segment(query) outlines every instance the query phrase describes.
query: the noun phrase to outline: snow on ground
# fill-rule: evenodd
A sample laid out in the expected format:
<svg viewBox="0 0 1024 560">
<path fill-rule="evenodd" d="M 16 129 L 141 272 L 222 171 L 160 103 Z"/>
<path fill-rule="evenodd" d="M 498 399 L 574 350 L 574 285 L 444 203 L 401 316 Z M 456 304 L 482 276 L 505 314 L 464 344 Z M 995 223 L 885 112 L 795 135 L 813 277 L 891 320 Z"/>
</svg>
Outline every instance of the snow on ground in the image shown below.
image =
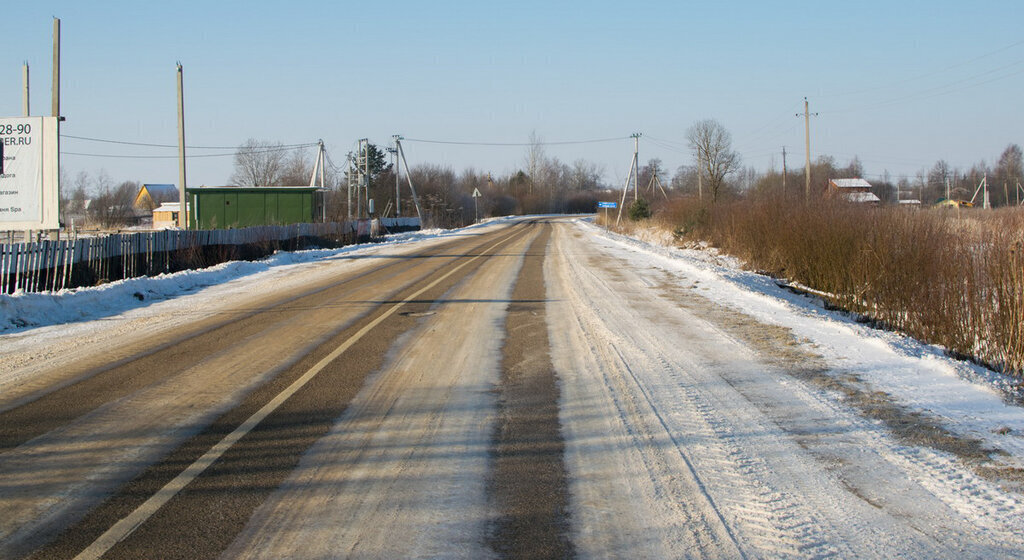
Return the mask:
<svg viewBox="0 0 1024 560">
<path fill-rule="evenodd" d="M 39 376 L 44 371 L 52 371 L 87 355 L 96 348 L 122 347 L 131 342 L 151 337 L 187 323 L 258 304 L 261 295 L 327 281 L 342 267 L 372 266 L 372 259 L 363 258 L 383 253 L 396 254 L 421 250 L 424 246 L 443 242 L 452 236 L 474 235 L 476 231 L 507 220 L 497 219 L 459 230 L 432 230 L 391 235 L 384 242 L 354 245 L 336 249 L 281 252 L 256 262 L 234 261 L 203 269 L 117 281 L 100 286 L 60 291 L 56 293 L 20 293 L 0 296 L 0 393 L 9 398 L 6 406 L 14 406 L 20 398 L 50 385 L 54 379 Z"/>
<path fill-rule="evenodd" d="M 943 355 L 942 350 L 893 333 L 876 330 L 824 309 L 819 301 L 781 289 L 772 279 L 742 270 L 739 263 L 714 252 L 668 248 L 612 234 L 581 218 L 571 229 L 582 237 L 574 248 L 563 231 L 559 237 L 571 250 L 552 258 L 551 306 L 575 310 L 561 315 L 563 339 L 553 336 L 553 358 L 562 366 L 568 460 L 575 490 L 578 546 L 596 556 L 644 549 L 649 557 L 682 556 L 693 550 L 728 556 L 737 550 L 755 556 L 858 556 L 880 545 L 878 555 L 957 557 L 951 542 L 1008 557 L 1020 549 L 1021 500 L 978 478 L 948 455 L 895 442 L 878 421 L 860 417 L 837 396 L 795 381 L 784 372 L 749 364 L 742 344 L 697 319 L 697 313 L 665 305 L 659 282 L 666 278 L 677 287 L 751 319 L 746 322 L 786 328 L 800 341 L 803 351 L 821 356 L 829 375 L 855 377 L 866 391 L 884 392 L 910 411 L 927 415 L 955 434 L 973 437 L 1007 453 L 995 459 L 1008 466 L 1024 467 L 1024 409 L 1006 403 L 1012 380 Z M 217 267 L 52 294 L 0 296 L 0 391 L 28 382 L 41 361 L 52 367 L 57 347 L 69 340 L 115 339 L 137 327 L 196 319 L 215 303 L 240 300 L 272 287 L 294 286 L 336 273 L 339 267 L 373 266 L 371 260 L 350 257 L 419 250 L 407 242 L 439 243 L 449 236 L 474 234 L 465 230 L 399 235 L 391 243 L 278 254 L 262 261 L 226 263 Z M 811 434 L 821 441 L 797 441 L 807 426 L 818 422 L 849 429 Z M 829 472 L 820 470 L 827 453 L 837 459 Z M 588 255 L 605 266 L 598 271 L 582 262 Z M 490 371 L 478 356 L 468 369 Z M 483 409 L 475 402 L 453 408 L 470 412 Z M 836 491 L 837 481 L 850 485 L 848 491 Z M 604 374 L 599 384 L 586 376 Z M 568 356 L 584 361 L 580 368 Z"/>
<path fill-rule="evenodd" d="M 699 279 L 699 293 L 716 303 L 735 308 L 764 322 L 787 327 L 816 347 L 816 351 L 837 368 L 857 375 L 877 390 L 890 394 L 902 405 L 934 415 L 953 432 L 977 438 L 1012 454 L 1018 466 L 1024 467 L 1024 409 L 1006 403 L 1006 393 L 1014 390 L 1019 381 L 945 356 L 940 349 L 894 333 L 881 331 L 858 323 L 843 314 L 825 310 L 817 299 L 801 296 L 779 287 L 773 279 L 742 270 L 739 263 L 710 251 L 669 248 L 610 233 L 583 219 L 578 224 L 591 236 L 617 244 L 637 267 L 661 267 L 686 279 Z M 256 262 L 234 261 L 203 269 L 119 281 L 96 287 L 65 290 L 55 293 L 0 295 L 0 349 L 37 343 L 50 336 L 65 336 L 75 330 L 92 328 L 89 322 L 124 314 L 145 314 L 150 306 L 160 302 L 162 312 L 170 308 L 201 309 L 211 300 L 246 291 L 252 282 L 284 282 L 296 268 L 305 264 L 378 252 L 392 244 L 441 239 L 512 218 L 501 218 L 459 230 L 433 230 L 392 235 L 384 243 L 359 244 L 338 249 L 280 252 Z M 31 331 L 33 336 L 8 336 Z"/>
<path fill-rule="evenodd" d="M 396 244 L 446 238 L 477 228 L 505 221 L 511 218 L 485 220 L 479 224 L 458 230 L 436 229 L 388 235 L 382 242 L 351 245 L 336 249 L 315 249 L 291 252 L 279 252 L 259 261 L 231 261 L 203 269 L 122 280 L 99 286 L 61 290 L 55 293 L 31 293 L 19 292 L 12 295 L 0 294 L 0 335 L 15 333 L 40 327 L 93 320 L 113 316 L 154 303 L 197 292 L 205 288 L 256 275 L 287 275 L 297 265 L 343 257 L 379 252 L 383 248 Z"/>
<path fill-rule="evenodd" d="M 1024 409 L 1009 403 L 1010 396 L 1020 392 L 1020 381 L 947 356 L 939 348 L 893 332 L 884 331 L 860 324 L 845 314 L 826 310 L 819 299 L 796 294 L 779 286 L 772 278 L 743 270 L 736 259 L 721 256 L 711 250 L 679 249 L 655 245 L 609 232 L 584 219 L 579 224 L 590 235 L 622 247 L 620 254 L 636 267 L 661 268 L 687 282 L 697 282 L 699 294 L 718 304 L 738 310 L 764 323 L 786 327 L 808 344 L 831 365 L 832 373 L 857 376 L 874 390 L 889 394 L 900 405 L 931 416 L 954 434 L 980 439 L 991 447 L 1005 451 L 1011 455 L 998 459 L 1008 466 L 1024 467 Z"/>
</svg>

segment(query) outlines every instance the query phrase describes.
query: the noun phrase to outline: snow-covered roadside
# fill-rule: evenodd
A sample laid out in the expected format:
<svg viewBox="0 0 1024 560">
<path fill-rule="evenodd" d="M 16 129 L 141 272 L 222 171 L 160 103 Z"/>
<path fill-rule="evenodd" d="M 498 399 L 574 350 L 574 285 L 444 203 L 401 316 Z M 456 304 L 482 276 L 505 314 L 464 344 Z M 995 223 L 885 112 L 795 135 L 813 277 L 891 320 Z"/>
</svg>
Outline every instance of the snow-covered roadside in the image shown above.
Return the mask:
<svg viewBox="0 0 1024 560">
<path fill-rule="evenodd" d="M 1006 395 L 1016 389 L 1019 381 L 943 355 L 941 348 L 924 344 L 908 337 L 859 324 L 850 317 L 824 309 L 819 300 L 795 294 L 778 286 L 773 279 L 743 270 L 736 260 L 706 251 L 670 248 L 611 233 L 585 220 L 578 220 L 579 227 L 589 235 L 625 249 L 616 253 L 637 267 L 662 269 L 679 278 L 680 282 L 697 283 L 696 292 L 714 302 L 737 310 L 765 323 L 785 327 L 831 365 L 831 374 L 856 376 L 872 389 L 886 393 L 911 412 L 919 412 L 933 418 L 952 433 L 981 440 L 988 446 L 1005 451 L 1010 456 L 996 457 L 997 462 L 1024 469 L 1024 408 L 1007 403 Z"/>
<path fill-rule="evenodd" d="M 99 286 L 58 291 L 54 293 L 17 293 L 12 295 L 0 294 L 0 335 L 15 333 L 40 327 L 101 319 L 170 299 L 242 278 L 262 274 L 285 275 L 296 265 L 344 257 L 375 253 L 387 246 L 461 235 L 473 229 L 505 221 L 512 218 L 499 218 L 458 230 L 427 230 L 390 235 L 380 242 L 351 245 L 336 249 L 315 249 L 291 252 L 279 252 L 259 261 L 233 261 L 202 269 L 122 280 Z"/>
<path fill-rule="evenodd" d="M 504 218 L 457 230 L 433 230 L 389 236 L 384 242 L 349 246 L 338 249 L 282 252 L 256 262 L 230 262 L 206 269 L 114 282 L 101 286 L 43 294 L 0 295 L 0 395 L 4 395 L 0 407 L 15 405 L 19 398 L 44 387 L 51 387 L 56 380 L 39 374 L 45 371 L 52 372 L 102 348 L 113 361 L 132 341 L 143 341 L 188 323 L 225 313 L 232 314 L 251 307 L 275 292 L 283 292 L 328 281 L 340 271 L 354 271 L 374 264 L 373 256 L 380 254 L 397 255 L 415 252 L 457 236 L 476 235 L 477 231 L 514 218 Z"/>
</svg>

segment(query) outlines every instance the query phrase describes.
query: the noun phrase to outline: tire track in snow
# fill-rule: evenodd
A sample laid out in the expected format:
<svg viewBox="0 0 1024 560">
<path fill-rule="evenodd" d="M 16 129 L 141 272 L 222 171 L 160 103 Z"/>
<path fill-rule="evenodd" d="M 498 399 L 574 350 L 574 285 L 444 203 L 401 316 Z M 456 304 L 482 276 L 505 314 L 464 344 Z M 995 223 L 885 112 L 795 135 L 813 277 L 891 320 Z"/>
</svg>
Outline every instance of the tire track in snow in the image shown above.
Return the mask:
<svg viewBox="0 0 1024 560">
<path fill-rule="evenodd" d="M 731 444 L 729 423 L 716 423 L 705 395 L 695 390 L 696 380 L 684 378 L 678 370 L 707 366 L 673 359 L 657 349 L 666 343 L 646 337 L 644 323 L 608 322 L 615 309 L 629 309 L 634 302 L 625 302 L 605 280 L 590 269 L 601 270 L 603 266 L 592 262 L 588 266 L 576 264 L 582 259 L 574 259 L 572 265 L 565 261 L 567 276 L 560 281 L 568 292 L 565 297 L 579 303 L 561 314 L 571 318 L 570 324 L 553 327 L 551 331 L 582 332 L 593 357 L 586 363 L 564 367 L 593 370 L 599 379 L 583 382 L 607 389 L 606 397 L 612 401 L 619 426 L 632 440 L 621 445 L 637 448 L 658 509 L 668 507 L 679 524 L 665 541 L 675 541 L 674 551 L 664 552 L 680 556 L 706 556 L 757 557 L 802 556 L 827 557 L 842 552 L 820 531 L 810 512 L 800 507 L 793 496 L 773 490 L 770 482 L 758 476 L 758 464 Z M 583 536 L 602 531 L 617 531 L 616 527 L 582 528 Z M 577 501 L 593 500 L 577 483 Z M 577 361 L 586 353 L 580 349 L 572 351 Z M 617 274 L 604 267 L 604 273 L 614 278 Z M 571 406 L 566 421 L 572 422 L 573 411 Z M 562 249 L 554 254 L 579 253 Z M 607 341 L 607 346 L 591 342 Z"/>
</svg>

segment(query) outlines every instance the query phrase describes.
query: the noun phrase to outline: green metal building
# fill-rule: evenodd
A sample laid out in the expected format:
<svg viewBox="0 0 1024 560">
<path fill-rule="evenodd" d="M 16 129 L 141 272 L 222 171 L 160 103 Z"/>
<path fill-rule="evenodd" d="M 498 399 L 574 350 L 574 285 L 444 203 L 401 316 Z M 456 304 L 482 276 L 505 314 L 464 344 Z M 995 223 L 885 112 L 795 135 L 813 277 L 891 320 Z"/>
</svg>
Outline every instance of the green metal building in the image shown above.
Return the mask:
<svg viewBox="0 0 1024 560">
<path fill-rule="evenodd" d="M 189 202 L 189 229 L 229 229 L 265 225 L 284 225 L 298 223 L 317 223 L 323 221 L 323 191 L 317 187 L 211 187 L 186 188 L 186 197 Z"/>
</svg>

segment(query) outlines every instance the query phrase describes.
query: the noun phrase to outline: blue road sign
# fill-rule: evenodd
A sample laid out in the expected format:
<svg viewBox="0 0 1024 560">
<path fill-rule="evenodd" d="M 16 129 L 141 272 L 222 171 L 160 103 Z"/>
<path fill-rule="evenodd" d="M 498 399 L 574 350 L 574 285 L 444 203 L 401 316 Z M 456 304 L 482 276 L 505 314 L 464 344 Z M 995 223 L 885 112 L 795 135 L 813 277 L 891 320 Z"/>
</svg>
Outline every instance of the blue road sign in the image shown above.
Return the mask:
<svg viewBox="0 0 1024 560">
<path fill-rule="evenodd" d="M 598 208 L 608 208 L 613 209 L 617 208 L 617 203 L 615 202 L 598 202 Z"/>
</svg>

